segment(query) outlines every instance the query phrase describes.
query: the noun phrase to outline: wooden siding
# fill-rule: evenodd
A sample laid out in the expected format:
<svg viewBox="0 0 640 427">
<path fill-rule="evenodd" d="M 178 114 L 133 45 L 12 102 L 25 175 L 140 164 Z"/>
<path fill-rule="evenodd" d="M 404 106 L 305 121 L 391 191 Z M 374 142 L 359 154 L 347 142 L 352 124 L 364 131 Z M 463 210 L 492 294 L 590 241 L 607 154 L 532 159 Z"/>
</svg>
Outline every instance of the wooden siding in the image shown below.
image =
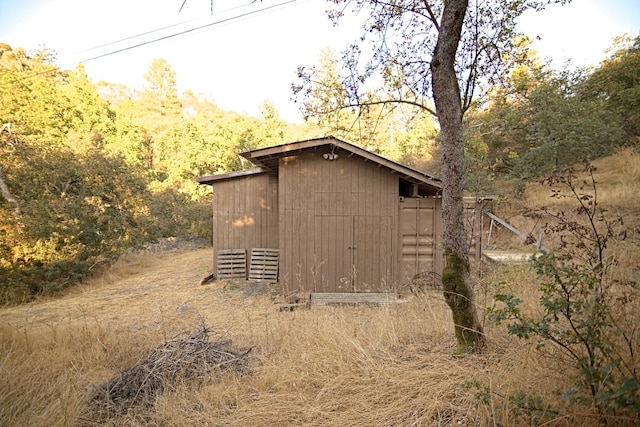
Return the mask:
<svg viewBox="0 0 640 427">
<path fill-rule="evenodd" d="M 252 248 L 269 248 L 278 249 L 278 185 L 276 176 L 264 173 L 216 182 L 213 188 L 213 237 L 214 259 L 217 250 L 236 249 L 245 249 L 248 254 Z"/>
<path fill-rule="evenodd" d="M 329 161 L 322 158 L 323 151 L 318 150 L 280 159 L 279 170 L 279 186 L 280 274 L 280 281 L 286 291 L 301 290 L 311 292 L 377 292 L 393 290 L 396 244 L 395 232 L 397 220 L 398 177 L 388 169 L 358 156 L 341 155 L 337 160 Z"/>
<path fill-rule="evenodd" d="M 396 281 L 399 286 L 409 283 L 413 277 L 420 273 L 431 272 L 441 274 L 444 264 L 444 256 L 442 242 L 443 231 L 442 208 L 442 200 L 438 198 L 410 198 L 400 198 L 399 204 L 398 265 Z M 486 202 L 484 199 L 477 199 L 473 197 L 464 197 L 464 212 L 465 230 L 468 237 L 470 265 L 474 272 L 479 272 L 483 229 L 483 218 L 482 211 Z"/>
<path fill-rule="evenodd" d="M 408 283 L 416 275 L 423 272 L 441 272 L 443 265 L 442 237 L 443 225 L 441 210 L 441 199 L 429 198 L 401 198 L 399 202 L 399 265 L 397 279 L 399 283 Z"/>
</svg>

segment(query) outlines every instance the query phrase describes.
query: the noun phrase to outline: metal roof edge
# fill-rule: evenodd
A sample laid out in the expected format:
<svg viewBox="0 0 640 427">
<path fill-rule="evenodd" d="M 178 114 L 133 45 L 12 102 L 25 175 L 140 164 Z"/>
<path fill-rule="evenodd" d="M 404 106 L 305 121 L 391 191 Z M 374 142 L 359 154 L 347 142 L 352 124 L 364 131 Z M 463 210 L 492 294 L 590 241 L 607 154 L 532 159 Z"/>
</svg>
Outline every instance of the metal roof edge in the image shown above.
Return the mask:
<svg viewBox="0 0 640 427">
<path fill-rule="evenodd" d="M 234 171 L 226 173 L 210 175 L 196 177 L 195 180 L 200 184 L 206 185 L 210 185 L 214 182 L 219 181 L 247 176 L 255 175 L 270 172 L 269 170 L 261 167 L 257 167 L 255 168 L 238 171 Z"/>
</svg>

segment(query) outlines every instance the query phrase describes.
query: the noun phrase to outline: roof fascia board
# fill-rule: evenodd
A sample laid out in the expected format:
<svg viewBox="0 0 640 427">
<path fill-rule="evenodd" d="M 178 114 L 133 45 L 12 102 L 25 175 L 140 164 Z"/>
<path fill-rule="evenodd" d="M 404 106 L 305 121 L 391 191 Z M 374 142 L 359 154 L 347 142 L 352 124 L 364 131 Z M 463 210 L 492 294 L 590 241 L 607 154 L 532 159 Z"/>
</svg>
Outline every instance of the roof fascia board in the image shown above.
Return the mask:
<svg viewBox="0 0 640 427">
<path fill-rule="evenodd" d="M 310 140 L 291 143 L 284 144 L 272 147 L 263 148 L 240 153 L 240 155 L 248 159 L 252 159 L 260 157 L 270 156 L 303 150 L 306 148 L 311 148 L 331 143 L 326 137 L 322 139 L 328 141 L 319 145 L 318 140 Z"/>
<path fill-rule="evenodd" d="M 442 188 L 442 181 L 416 170 L 385 158 L 369 151 L 333 137 L 324 137 L 315 139 L 308 140 L 284 144 L 273 147 L 268 147 L 240 153 L 240 155 L 257 165 L 264 166 L 260 159 L 265 157 L 272 158 L 286 155 L 288 153 L 298 152 L 308 148 L 316 148 L 323 145 L 331 145 L 345 150 L 351 153 L 350 155 L 355 154 L 367 160 L 373 161 L 405 176 L 430 185 L 437 188 Z"/>
<path fill-rule="evenodd" d="M 270 171 L 261 167 L 259 167 L 250 169 L 220 174 L 196 177 L 195 180 L 200 184 L 204 184 L 211 185 L 213 182 L 218 181 L 237 178 L 254 175 L 270 172 Z"/>
</svg>

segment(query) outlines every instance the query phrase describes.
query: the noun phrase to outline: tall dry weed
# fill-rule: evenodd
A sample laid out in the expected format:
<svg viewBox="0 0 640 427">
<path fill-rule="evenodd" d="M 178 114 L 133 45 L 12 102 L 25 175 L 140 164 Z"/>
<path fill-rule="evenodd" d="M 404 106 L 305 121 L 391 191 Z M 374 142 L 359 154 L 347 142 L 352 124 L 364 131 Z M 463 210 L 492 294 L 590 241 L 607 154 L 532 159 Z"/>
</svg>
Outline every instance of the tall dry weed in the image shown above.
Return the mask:
<svg viewBox="0 0 640 427">
<path fill-rule="evenodd" d="M 639 215 L 637 197 L 640 192 L 640 153 L 637 149 L 630 147 L 621 150 L 611 156 L 596 160 L 592 164 L 595 168 L 594 175 L 598 188 L 598 202 L 602 205 L 620 212 L 632 211 L 635 215 Z M 527 186 L 526 191 L 525 205 L 530 208 L 545 206 L 566 206 L 570 204 L 569 200 L 550 197 L 551 192 L 549 187 L 533 183 Z M 577 177 L 587 179 L 587 174 Z M 561 190 L 567 191 L 562 188 L 555 188 Z"/>
<path fill-rule="evenodd" d="M 42 328 L 34 329 L 27 327 L 17 328 L 2 324 L 0 328 L 0 337 L 2 360 L 0 367 L 0 424 L 10 426 L 34 426 L 41 425 L 62 426 L 77 425 L 81 420 L 91 418 L 86 404 L 92 385 L 103 378 L 110 371 L 120 365 L 130 363 L 135 357 L 135 346 L 120 344 L 128 337 L 103 330 L 95 325 L 47 325 Z"/>
<path fill-rule="evenodd" d="M 574 408 L 563 406 L 559 390 L 566 385 L 568 373 L 558 364 L 554 354 L 537 352 L 533 344 L 523 344 L 499 329 L 486 324 L 489 344 L 485 354 L 459 359 L 451 357 L 456 344 L 449 310 L 440 294 L 427 291 L 425 295 L 387 306 L 321 307 L 285 312 L 276 311 L 267 288 L 257 289 L 243 282 L 215 282 L 202 287 L 199 282 L 211 269 L 210 249 L 166 255 L 153 254 L 128 257 L 102 277 L 60 299 L 0 310 L 0 425 L 15 426 L 55 425 L 162 426 L 392 426 L 490 426 L 532 422 L 530 402 L 516 399 L 521 390 L 557 403 L 555 410 L 562 409 L 562 416 L 549 412 L 543 421 L 556 426 L 587 425 L 592 421 Z M 141 359 L 164 341 L 202 322 L 240 347 L 255 346 L 250 375 L 224 374 L 203 382 L 181 384 L 157 397 L 154 406 L 133 408 L 128 413 L 98 417 L 88 402 L 97 385 L 103 384 Z M 526 266 L 490 268 L 478 288 L 489 299 L 493 283 L 504 280 L 527 299 L 528 309 L 535 310 L 538 297 L 534 273 Z"/>
</svg>

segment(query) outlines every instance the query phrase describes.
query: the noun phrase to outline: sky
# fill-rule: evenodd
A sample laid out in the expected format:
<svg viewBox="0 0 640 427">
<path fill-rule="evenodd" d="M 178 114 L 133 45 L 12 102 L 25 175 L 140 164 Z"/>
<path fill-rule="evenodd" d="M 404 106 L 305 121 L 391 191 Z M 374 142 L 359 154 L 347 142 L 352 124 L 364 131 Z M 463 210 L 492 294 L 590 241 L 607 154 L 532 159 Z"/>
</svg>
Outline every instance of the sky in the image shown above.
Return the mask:
<svg viewBox="0 0 640 427">
<path fill-rule="evenodd" d="M 360 37 L 362 16 L 348 16 L 335 28 L 324 13 L 331 5 L 323 0 L 141 0 L 0 0 L 0 42 L 31 51 L 44 46 L 56 52 L 58 67 L 71 70 L 81 61 L 94 84 L 102 80 L 141 89 L 145 82 L 143 76 L 154 58 L 165 58 L 176 73 L 179 89 L 202 94 L 222 108 L 259 117 L 259 107 L 266 99 L 274 105 L 282 118 L 288 121 L 301 121 L 297 106 L 292 100 L 291 84 L 296 81 L 296 71 L 299 66 L 317 64 L 323 49 L 329 46 L 337 55 L 348 43 Z M 567 59 L 575 66 L 594 66 L 603 59 L 614 38 L 626 33 L 634 37 L 640 34 L 640 0 L 574 0 L 567 6 L 554 5 L 541 12 L 528 13 L 519 20 L 518 29 L 537 40 L 534 45 L 542 57 L 552 58 L 554 68 L 561 68 Z"/>
</svg>

